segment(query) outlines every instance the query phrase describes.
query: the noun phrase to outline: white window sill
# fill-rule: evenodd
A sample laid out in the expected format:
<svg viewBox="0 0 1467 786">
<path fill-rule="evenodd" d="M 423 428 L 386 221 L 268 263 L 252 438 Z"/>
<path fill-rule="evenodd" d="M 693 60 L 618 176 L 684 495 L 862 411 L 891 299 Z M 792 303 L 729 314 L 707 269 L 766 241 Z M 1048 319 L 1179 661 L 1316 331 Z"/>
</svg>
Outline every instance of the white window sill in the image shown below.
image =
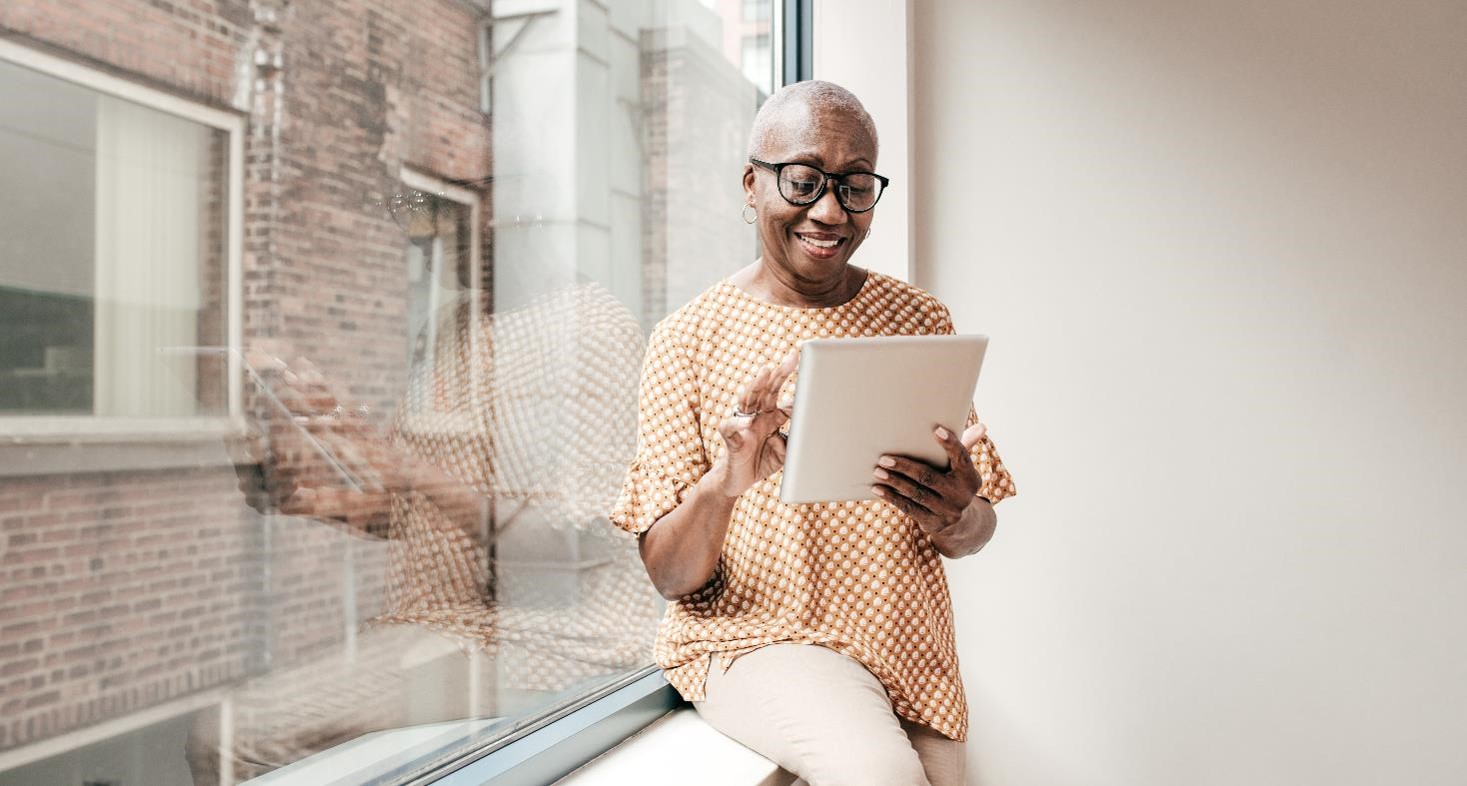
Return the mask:
<svg viewBox="0 0 1467 786">
<path fill-rule="evenodd" d="M 172 441 L 207 441 L 245 434 L 246 424 L 242 417 L 222 416 L 136 417 L 103 417 L 86 415 L 64 416 L 7 416 L 0 417 L 0 442 L 11 444 L 65 444 L 130 443 Z"/>
<path fill-rule="evenodd" d="M 165 419 L 143 422 L 128 420 L 106 421 L 94 418 L 29 420 L 0 418 L 0 477 L 123 471 L 141 471 L 180 468 L 223 467 L 233 464 L 226 443 L 245 432 L 243 421 L 231 418 Z"/>
<path fill-rule="evenodd" d="M 695 782 L 703 786 L 786 786 L 794 781 L 794 776 L 763 757 L 708 726 L 691 707 L 684 707 L 670 712 L 634 736 L 557 782 L 557 786 L 617 786 L 634 783 L 644 786 L 682 786 Z"/>
</svg>

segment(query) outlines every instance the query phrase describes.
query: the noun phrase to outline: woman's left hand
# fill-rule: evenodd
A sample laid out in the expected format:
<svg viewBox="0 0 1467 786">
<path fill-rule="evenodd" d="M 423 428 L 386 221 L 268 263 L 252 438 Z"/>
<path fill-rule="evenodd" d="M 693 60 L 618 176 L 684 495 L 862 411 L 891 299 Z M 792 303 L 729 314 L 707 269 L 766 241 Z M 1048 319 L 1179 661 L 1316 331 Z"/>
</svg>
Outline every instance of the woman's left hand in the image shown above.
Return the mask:
<svg viewBox="0 0 1467 786">
<path fill-rule="evenodd" d="M 968 452 L 986 435 L 986 427 L 981 423 L 976 423 L 964 431 L 960 439 L 947 429 L 938 426 L 933 435 L 949 455 L 949 468 L 944 470 L 910 457 L 890 455 L 882 456 L 874 472 L 873 492 L 912 517 L 927 534 L 937 533 L 960 522 L 965 512 L 974 501 L 983 480 Z"/>
</svg>

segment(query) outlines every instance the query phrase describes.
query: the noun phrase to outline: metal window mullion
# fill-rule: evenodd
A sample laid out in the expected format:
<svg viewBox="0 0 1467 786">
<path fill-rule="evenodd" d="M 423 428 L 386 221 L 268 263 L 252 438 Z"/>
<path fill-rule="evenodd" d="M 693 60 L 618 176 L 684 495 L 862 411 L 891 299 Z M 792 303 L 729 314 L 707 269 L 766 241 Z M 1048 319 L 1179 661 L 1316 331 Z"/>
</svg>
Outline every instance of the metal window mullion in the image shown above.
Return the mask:
<svg viewBox="0 0 1467 786">
<path fill-rule="evenodd" d="M 813 0 L 785 0 L 783 7 L 783 48 L 783 69 L 781 84 L 785 85 L 813 78 Z"/>
</svg>

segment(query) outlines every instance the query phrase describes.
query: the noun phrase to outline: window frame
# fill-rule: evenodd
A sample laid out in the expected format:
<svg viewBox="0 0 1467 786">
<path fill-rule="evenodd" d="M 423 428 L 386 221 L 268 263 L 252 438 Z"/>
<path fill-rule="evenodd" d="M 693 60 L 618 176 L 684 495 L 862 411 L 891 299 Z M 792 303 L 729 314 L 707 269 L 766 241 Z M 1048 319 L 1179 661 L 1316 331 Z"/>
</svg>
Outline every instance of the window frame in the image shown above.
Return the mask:
<svg viewBox="0 0 1467 786">
<path fill-rule="evenodd" d="M 776 52 L 782 55 L 777 66 L 781 86 L 813 79 L 813 33 L 814 27 L 813 0 L 783 0 L 783 9 L 774 16 L 780 23 L 773 34 L 776 41 L 782 42 L 782 46 L 776 47 Z"/>
<path fill-rule="evenodd" d="M 224 195 L 225 237 L 223 283 L 227 348 L 236 349 L 242 346 L 242 285 L 244 140 L 246 120 L 244 114 L 212 107 L 7 40 L 0 37 L 0 62 L 22 67 L 112 97 L 199 124 L 226 135 L 227 154 Z M 70 415 L 0 415 L 0 436 L 13 444 L 72 442 L 126 442 L 172 440 L 211 440 L 245 431 L 241 394 L 242 369 L 236 352 L 227 352 L 226 414 L 207 416 L 113 417 L 92 414 Z"/>
</svg>

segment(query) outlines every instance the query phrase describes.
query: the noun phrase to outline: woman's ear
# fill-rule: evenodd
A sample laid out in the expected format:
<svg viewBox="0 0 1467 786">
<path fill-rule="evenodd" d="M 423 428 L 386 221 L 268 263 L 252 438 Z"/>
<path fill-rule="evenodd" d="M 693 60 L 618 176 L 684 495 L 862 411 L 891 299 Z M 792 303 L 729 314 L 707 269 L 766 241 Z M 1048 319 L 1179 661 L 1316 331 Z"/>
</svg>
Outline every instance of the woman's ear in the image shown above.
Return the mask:
<svg viewBox="0 0 1467 786">
<path fill-rule="evenodd" d="M 745 163 L 742 181 L 745 193 L 745 204 L 755 204 L 755 170 L 753 165 L 749 163 Z"/>
</svg>

